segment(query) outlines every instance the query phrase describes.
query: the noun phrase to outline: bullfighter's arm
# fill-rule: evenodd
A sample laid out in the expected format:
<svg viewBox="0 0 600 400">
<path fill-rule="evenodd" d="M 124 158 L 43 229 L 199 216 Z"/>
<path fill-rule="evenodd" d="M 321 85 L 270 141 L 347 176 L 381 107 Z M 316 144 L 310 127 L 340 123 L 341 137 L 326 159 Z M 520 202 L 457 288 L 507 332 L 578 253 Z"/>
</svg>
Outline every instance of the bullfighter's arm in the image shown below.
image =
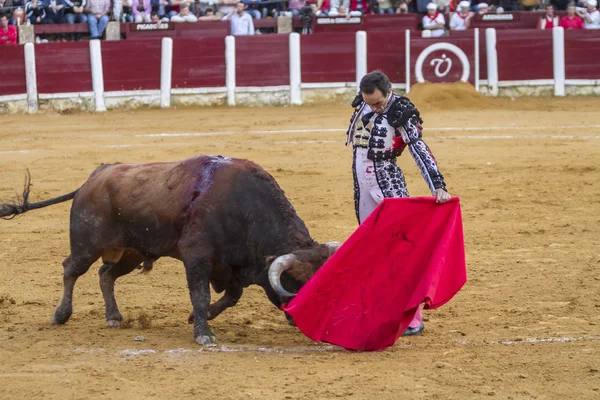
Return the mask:
<svg viewBox="0 0 600 400">
<path fill-rule="evenodd" d="M 388 122 L 392 127 L 396 128 L 396 135 L 401 137 L 402 141 L 407 145 L 410 153 L 414 159 L 429 188 L 434 196 L 437 189 L 441 189 L 446 191 L 446 186 L 442 175 L 438 168 L 437 163 L 431 151 L 427 145 L 422 139 L 422 122 L 419 111 L 409 99 L 405 97 L 400 97 L 391 104 L 387 113 Z"/>
</svg>

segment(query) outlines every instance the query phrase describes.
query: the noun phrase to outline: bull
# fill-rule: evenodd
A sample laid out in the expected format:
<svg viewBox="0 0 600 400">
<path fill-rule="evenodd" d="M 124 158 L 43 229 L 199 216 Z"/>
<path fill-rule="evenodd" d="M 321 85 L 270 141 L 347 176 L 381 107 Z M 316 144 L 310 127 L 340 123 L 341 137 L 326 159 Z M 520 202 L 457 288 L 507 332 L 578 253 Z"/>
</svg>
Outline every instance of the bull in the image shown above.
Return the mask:
<svg viewBox="0 0 600 400">
<path fill-rule="evenodd" d="M 140 164 L 103 164 L 92 172 L 83 185 L 73 192 L 48 200 L 33 203 L 29 201 L 30 177 L 28 171 L 22 198 L 18 202 L 0 204 L 0 217 L 10 219 L 25 212 L 72 200 L 70 215 L 70 254 L 63 262 L 64 294 L 52 317 L 52 324 L 65 324 L 71 316 L 74 286 L 79 276 L 85 274 L 93 263 L 101 258 L 103 263 L 99 270 L 99 282 L 104 301 L 107 325 L 117 328 L 123 319 L 114 296 L 114 286 L 116 279 L 138 268 L 150 269 L 152 263 L 161 257 L 171 257 L 183 262 L 193 310 L 190 316 L 195 341 L 201 345 L 215 344 L 216 339 L 208 323 L 229 307 L 235 306 L 247 286 L 255 284 L 263 288 L 269 300 L 280 309 L 340 246 L 339 242 L 317 243 L 274 178 L 262 168 L 251 161 L 220 156 L 202 155 L 182 161 Z M 224 293 L 221 298 L 211 304 L 210 284 L 217 293 Z"/>
</svg>

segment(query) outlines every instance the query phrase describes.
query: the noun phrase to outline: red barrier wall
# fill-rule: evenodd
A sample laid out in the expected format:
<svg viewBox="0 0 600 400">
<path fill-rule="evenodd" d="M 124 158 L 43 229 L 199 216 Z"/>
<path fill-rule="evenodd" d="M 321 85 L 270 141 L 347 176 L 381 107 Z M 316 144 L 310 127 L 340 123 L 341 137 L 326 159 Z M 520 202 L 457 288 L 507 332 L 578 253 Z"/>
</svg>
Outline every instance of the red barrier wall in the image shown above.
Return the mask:
<svg viewBox="0 0 600 400">
<path fill-rule="evenodd" d="M 392 83 L 405 83 L 406 79 L 405 56 L 405 32 L 395 31 L 391 32 L 369 32 L 367 35 L 367 70 L 379 69 L 387 75 Z"/>
<path fill-rule="evenodd" d="M 600 35 L 594 35 L 590 32 L 583 31 L 565 30 L 565 69 L 566 79 L 600 79 L 600 56 L 597 54 L 600 49 Z"/>
<path fill-rule="evenodd" d="M 268 86 L 289 85 L 289 39 L 288 35 L 277 35 L 244 36 L 240 36 L 236 37 L 236 86 Z"/>
<path fill-rule="evenodd" d="M 497 34 L 498 73 L 499 81 L 553 79 L 552 31 L 532 30 L 534 31 L 527 31 L 526 36 L 521 32 L 504 31 Z"/>
<path fill-rule="evenodd" d="M 175 38 L 173 42 L 172 88 L 193 88 L 225 86 L 225 41 L 223 37 L 217 38 L 199 38 L 187 39 Z"/>
<path fill-rule="evenodd" d="M 47 94 L 77 92 L 88 92 L 92 91 L 91 69 L 89 43 L 87 42 L 67 42 L 63 43 L 43 44 L 35 46 L 37 85 L 39 93 Z"/>
<path fill-rule="evenodd" d="M 339 82 L 354 82 L 356 78 L 355 57 L 355 41 L 349 40 L 352 35 L 347 33 L 326 33 L 317 35 L 301 35 L 301 82 L 306 83 Z"/>
<path fill-rule="evenodd" d="M 422 18 L 419 14 L 410 14 L 378 15 L 374 14 L 362 15 L 360 23 L 326 24 L 320 24 L 317 20 L 313 20 L 313 30 L 315 33 L 330 32 L 354 32 L 365 29 L 368 33 L 375 32 L 404 31 L 407 29 L 412 30 L 416 30 Z"/>
<path fill-rule="evenodd" d="M 26 92 L 25 65 L 24 60 L 24 46 L 14 46 L 4 45 L 0 47 L 0 95 L 25 94 Z"/>
<path fill-rule="evenodd" d="M 440 49 L 432 52 L 426 56 L 422 65 L 423 78 L 427 81 L 434 83 L 441 82 L 453 82 L 460 81 L 465 67 L 458 56 L 448 49 Z M 474 85 L 474 71 L 475 67 L 474 52 L 474 43 L 473 34 L 469 37 L 461 38 L 446 38 L 445 43 L 449 43 L 456 46 L 463 51 L 466 56 L 468 61 L 469 75 L 468 81 Z M 416 63 L 419 56 L 423 52 L 430 46 L 438 42 L 437 40 L 427 39 L 415 39 L 411 41 L 411 64 L 414 68 L 411 72 L 411 84 L 417 83 Z M 436 71 L 441 72 L 441 76 L 436 75 Z"/>
<path fill-rule="evenodd" d="M 133 41 L 102 41 L 102 57 L 104 81 L 104 91 L 139 90 L 151 90 L 160 88 L 160 75 L 161 41 L 157 39 L 155 40 Z"/>
</svg>

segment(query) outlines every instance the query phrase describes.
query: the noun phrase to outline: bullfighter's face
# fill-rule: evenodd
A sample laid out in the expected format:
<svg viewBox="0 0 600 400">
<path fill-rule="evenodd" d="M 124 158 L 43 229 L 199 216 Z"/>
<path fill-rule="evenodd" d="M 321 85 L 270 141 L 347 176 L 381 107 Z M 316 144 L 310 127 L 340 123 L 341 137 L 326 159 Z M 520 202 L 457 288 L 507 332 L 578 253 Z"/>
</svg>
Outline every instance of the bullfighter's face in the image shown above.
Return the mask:
<svg viewBox="0 0 600 400">
<path fill-rule="evenodd" d="M 381 114 L 386 109 L 388 102 L 389 97 L 391 90 L 387 93 L 384 94 L 382 91 L 376 88 L 374 92 L 370 94 L 362 92 L 363 99 L 365 102 L 371 109 L 374 113 Z"/>
</svg>

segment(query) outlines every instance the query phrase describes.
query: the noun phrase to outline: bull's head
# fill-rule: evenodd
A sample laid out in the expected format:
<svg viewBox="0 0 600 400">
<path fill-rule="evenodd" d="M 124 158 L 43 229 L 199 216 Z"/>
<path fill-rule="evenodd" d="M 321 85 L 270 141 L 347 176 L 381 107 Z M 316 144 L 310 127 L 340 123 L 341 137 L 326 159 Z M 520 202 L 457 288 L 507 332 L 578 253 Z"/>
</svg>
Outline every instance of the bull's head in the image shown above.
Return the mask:
<svg viewBox="0 0 600 400">
<path fill-rule="evenodd" d="M 267 264 L 270 264 L 268 274 L 270 284 L 276 293 L 282 297 L 294 297 L 299 289 L 306 283 L 327 260 L 341 245 L 339 242 L 329 242 L 323 245 L 319 245 L 308 249 L 299 250 L 277 257 L 272 257 L 267 260 Z M 292 293 L 286 289 L 295 291 Z"/>
</svg>

